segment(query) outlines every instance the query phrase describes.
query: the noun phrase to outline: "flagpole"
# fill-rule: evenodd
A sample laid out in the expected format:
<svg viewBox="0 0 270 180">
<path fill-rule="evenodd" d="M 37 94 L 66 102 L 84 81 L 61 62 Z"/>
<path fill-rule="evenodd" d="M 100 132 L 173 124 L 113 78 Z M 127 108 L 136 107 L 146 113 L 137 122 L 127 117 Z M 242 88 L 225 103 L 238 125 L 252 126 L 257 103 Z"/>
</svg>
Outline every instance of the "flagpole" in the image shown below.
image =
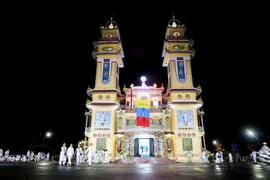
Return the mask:
<svg viewBox="0 0 270 180">
<path fill-rule="evenodd" d="M 130 110 L 132 110 L 132 86 L 131 88 L 130 101 Z"/>
</svg>

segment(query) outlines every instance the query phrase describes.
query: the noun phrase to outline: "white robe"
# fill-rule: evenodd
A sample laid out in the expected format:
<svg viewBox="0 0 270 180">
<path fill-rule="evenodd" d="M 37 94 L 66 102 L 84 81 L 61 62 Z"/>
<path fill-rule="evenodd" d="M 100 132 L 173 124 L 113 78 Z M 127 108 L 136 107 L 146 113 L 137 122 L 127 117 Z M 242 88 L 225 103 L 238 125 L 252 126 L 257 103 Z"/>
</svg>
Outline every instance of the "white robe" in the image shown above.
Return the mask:
<svg viewBox="0 0 270 180">
<path fill-rule="evenodd" d="M 229 160 L 230 161 L 228 162 L 233 163 L 233 157 L 231 153 L 228 154 Z"/>
<path fill-rule="evenodd" d="M 68 164 L 69 165 L 71 165 L 71 161 L 72 157 L 74 154 L 74 148 L 73 147 L 69 147 L 67 150 Z"/>
<path fill-rule="evenodd" d="M 62 146 L 61 148 L 59 160 L 59 164 L 62 165 L 62 164 L 65 165 L 66 161 L 66 155 L 67 147 Z"/>
<path fill-rule="evenodd" d="M 75 150 L 76 156 L 76 165 L 80 165 L 81 162 L 82 164 L 82 160 L 83 152 L 82 148 L 76 148 L 76 152 Z"/>
<path fill-rule="evenodd" d="M 50 156 L 49 151 L 46 156 L 47 161 L 49 161 L 50 160 Z"/>
<path fill-rule="evenodd" d="M 208 160 L 207 153 L 204 151 L 202 151 L 202 154 L 201 154 L 203 162 L 206 163 L 210 162 Z"/>
<path fill-rule="evenodd" d="M 256 163 L 257 162 L 256 157 L 257 159 L 257 152 L 256 151 L 252 151 L 251 155 L 253 159 L 253 162 Z"/>
<path fill-rule="evenodd" d="M 5 150 L 5 157 L 8 158 L 9 157 L 9 153 L 10 153 L 8 149 L 6 152 Z"/>
<path fill-rule="evenodd" d="M 219 152 L 216 152 L 215 157 L 216 158 L 215 163 L 220 163 L 221 161 L 221 156 Z"/>
<path fill-rule="evenodd" d="M 88 161 L 89 165 L 91 165 L 93 152 L 93 146 L 89 146 L 86 151 L 87 154 L 88 152 Z"/>
<path fill-rule="evenodd" d="M 263 145 L 261 148 L 261 151 L 266 155 L 270 156 L 270 150 L 268 146 L 267 145 Z"/>
<path fill-rule="evenodd" d="M 26 156 L 28 161 L 30 160 L 30 151 L 27 151 L 27 152 Z"/>
</svg>

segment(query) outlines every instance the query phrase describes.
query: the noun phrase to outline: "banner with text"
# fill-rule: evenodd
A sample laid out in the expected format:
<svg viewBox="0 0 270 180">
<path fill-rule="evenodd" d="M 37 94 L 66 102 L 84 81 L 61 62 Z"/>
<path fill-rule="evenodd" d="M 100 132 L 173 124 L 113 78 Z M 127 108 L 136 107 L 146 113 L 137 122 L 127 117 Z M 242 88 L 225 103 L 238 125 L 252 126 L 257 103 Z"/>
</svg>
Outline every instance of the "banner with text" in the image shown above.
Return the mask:
<svg viewBox="0 0 270 180">
<path fill-rule="evenodd" d="M 141 99 L 137 99 L 136 102 L 136 111 L 137 115 L 136 120 L 136 125 L 139 126 L 150 127 L 150 106 L 151 104 L 149 100 Z"/>
</svg>

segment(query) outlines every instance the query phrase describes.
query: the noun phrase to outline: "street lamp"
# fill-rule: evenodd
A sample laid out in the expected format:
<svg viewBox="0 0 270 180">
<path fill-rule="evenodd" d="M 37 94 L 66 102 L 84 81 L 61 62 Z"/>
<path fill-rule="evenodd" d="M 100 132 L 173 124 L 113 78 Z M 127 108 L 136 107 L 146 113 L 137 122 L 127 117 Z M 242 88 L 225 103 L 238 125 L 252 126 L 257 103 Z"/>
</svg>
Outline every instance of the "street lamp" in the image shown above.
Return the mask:
<svg viewBox="0 0 270 180">
<path fill-rule="evenodd" d="M 258 140 L 258 138 L 253 131 L 251 131 L 247 130 L 247 134 L 252 137 L 255 137 L 257 142 L 257 145 L 259 145 Z"/>
<path fill-rule="evenodd" d="M 43 138 L 42 145 L 42 149 L 43 151 L 44 141 L 45 137 L 50 137 L 52 135 L 50 134 L 52 133 L 49 132 L 45 133 Z"/>
</svg>

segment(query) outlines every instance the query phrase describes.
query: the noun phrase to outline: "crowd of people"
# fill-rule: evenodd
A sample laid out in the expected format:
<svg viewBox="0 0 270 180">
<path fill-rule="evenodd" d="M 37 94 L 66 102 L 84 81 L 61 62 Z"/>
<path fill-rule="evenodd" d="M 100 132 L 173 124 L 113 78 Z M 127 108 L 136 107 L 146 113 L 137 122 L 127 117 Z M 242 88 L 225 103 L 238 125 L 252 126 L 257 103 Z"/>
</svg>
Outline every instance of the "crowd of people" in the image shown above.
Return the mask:
<svg viewBox="0 0 270 180">
<path fill-rule="evenodd" d="M 76 166 L 78 166 L 82 163 L 88 162 L 88 166 L 92 166 L 92 162 L 97 163 L 101 163 L 103 164 L 108 163 L 108 153 L 107 148 L 100 152 L 94 151 L 92 142 L 84 152 L 80 144 L 79 143 L 75 151 L 72 142 L 68 148 L 66 147 L 66 143 L 63 143 L 60 151 L 59 160 L 59 166 L 71 166 L 73 158 L 75 158 Z M 0 162 L 5 162 L 3 161 L 10 162 L 27 162 L 32 161 L 36 162 L 43 161 L 51 161 L 55 160 L 51 157 L 49 151 L 46 155 L 44 152 L 39 152 L 35 154 L 33 151 L 28 150 L 25 155 L 15 154 L 11 154 L 9 148 L 4 153 L 3 149 L 0 149 Z M 257 156 L 260 154 L 265 155 L 270 157 L 270 150 L 265 141 L 259 151 L 252 150 L 247 161 L 250 161 L 257 164 Z M 224 156 L 221 148 L 218 148 L 213 158 L 215 163 L 224 163 Z M 234 157 L 230 151 L 227 155 L 228 161 L 230 163 L 237 162 L 241 162 L 241 155 L 237 152 Z M 210 158 L 205 149 L 203 149 L 201 155 L 203 163 L 207 163 L 211 162 Z M 124 162 L 127 160 L 126 153 L 120 152 L 120 161 Z"/>
<path fill-rule="evenodd" d="M 73 144 L 69 144 L 71 145 L 67 148 L 65 143 L 64 142 L 61 148 L 59 159 L 59 165 L 62 166 L 71 166 L 72 164 L 72 159 L 75 155 L 76 162 L 76 166 L 78 166 L 82 163 L 87 162 L 89 167 L 90 166 L 92 165 L 92 162 L 96 163 L 100 163 L 104 164 L 108 162 L 108 153 L 107 149 L 102 149 L 104 150 L 100 152 L 94 151 L 93 145 L 92 142 L 84 152 L 82 148 L 79 143 L 78 145 L 75 151 L 74 152 Z"/>
<path fill-rule="evenodd" d="M 257 163 L 257 156 L 260 155 L 265 155 L 270 157 L 270 151 L 269 147 L 268 147 L 266 142 L 264 142 L 263 141 L 262 146 L 259 151 L 252 149 L 250 155 L 249 153 L 249 157 L 245 160 L 247 161 L 255 163 Z M 241 162 L 243 161 L 239 152 L 236 152 L 234 157 L 231 152 L 228 152 L 227 156 L 229 164 L 230 163 L 237 162 Z M 215 163 L 223 163 L 224 161 L 224 156 L 221 148 L 217 148 L 217 150 L 214 155 L 213 159 Z M 213 158 L 207 154 L 207 153 L 203 148 L 203 150 L 201 154 L 202 160 L 204 163 L 208 163 L 212 160 L 209 160 L 210 157 Z"/>
<path fill-rule="evenodd" d="M 26 154 L 25 155 L 15 154 L 11 154 L 9 149 L 6 150 L 4 154 L 4 152 L 3 149 L 0 149 L 0 162 L 16 162 L 14 161 L 21 162 L 26 162 L 33 161 L 37 162 L 42 161 L 50 161 L 50 156 L 49 151 L 46 155 L 44 152 L 39 152 L 36 154 L 32 151 L 28 150 Z"/>
</svg>

